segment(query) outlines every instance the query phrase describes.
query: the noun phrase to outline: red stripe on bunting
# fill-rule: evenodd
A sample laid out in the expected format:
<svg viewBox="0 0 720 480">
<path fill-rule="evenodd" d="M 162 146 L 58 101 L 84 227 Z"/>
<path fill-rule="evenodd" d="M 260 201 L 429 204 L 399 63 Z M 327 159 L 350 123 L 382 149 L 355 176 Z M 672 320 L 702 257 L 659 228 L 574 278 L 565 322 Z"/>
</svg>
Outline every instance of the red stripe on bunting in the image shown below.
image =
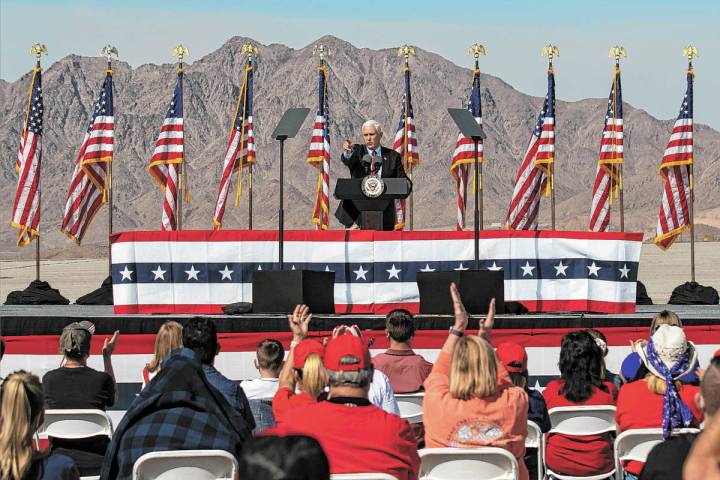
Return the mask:
<svg viewBox="0 0 720 480">
<path fill-rule="evenodd" d="M 496 345 L 503 342 L 515 342 L 527 347 L 559 347 L 563 336 L 572 331 L 582 330 L 582 328 L 560 328 L 556 329 L 513 329 L 493 330 L 492 335 L 492 343 Z M 250 332 L 248 333 L 222 333 L 218 334 L 222 352 L 254 352 L 261 340 L 268 338 L 278 339 L 288 349 L 292 338 L 290 332 Z M 38 335 L 36 336 L 11 336 L 5 337 L 7 347 L 6 354 L 13 355 L 48 355 L 59 354 L 58 344 L 59 335 Z M 627 346 L 632 341 L 647 338 L 649 325 L 645 319 L 640 319 L 638 327 L 621 327 L 597 328 L 606 335 L 609 346 Z M 115 355 L 140 354 L 152 354 L 156 334 L 121 335 L 115 350 Z M 688 339 L 698 345 L 713 345 L 720 344 L 720 325 L 707 325 L 703 326 L 685 326 L 684 330 Z M 446 330 L 418 330 L 413 341 L 413 349 L 440 349 L 447 337 Z M 389 347 L 384 331 L 375 330 L 371 331 L 367 330 L 362 332 L 366 341 L 374 340 L 371 349 L 384 349 Z M 100 356 L 104 340 L 110 335 L 93 335 L 91 350 L 91 354 Z M 310 332 L 311 337 L 326 337 L 331 335 L 330 331 L 323 332 Z"/>
</svg>

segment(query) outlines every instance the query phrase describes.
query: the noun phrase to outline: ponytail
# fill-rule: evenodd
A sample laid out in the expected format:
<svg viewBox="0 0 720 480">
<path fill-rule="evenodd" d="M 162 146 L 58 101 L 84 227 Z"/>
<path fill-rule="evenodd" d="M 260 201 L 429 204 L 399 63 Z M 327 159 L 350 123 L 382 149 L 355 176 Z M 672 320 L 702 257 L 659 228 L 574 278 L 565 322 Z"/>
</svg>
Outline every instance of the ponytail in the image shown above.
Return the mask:
<svg viewBox="0 0 720 480">
<path fill-rule="evenodd" d="M 323 393 L 325 386 L 325 378 L 321 356 L 316 353 L 311 353 L 306 359 L 305 363 L 302 370 L 302 390 L 304 391 L 313 398 L 316 399 Z"/>
<path fill-rule="evenodd" d="M 0 417 L 2 421 L 0 425 L 0 480 L 20 480 L 30 467 L 32 455 L 32 435 L 38 427 L 37 422 L 43 411 L 43 394 L 41 385 L 38 377 L 22 370 L 10 374 L 3 383 L 0 392 Z"/>
</svg>

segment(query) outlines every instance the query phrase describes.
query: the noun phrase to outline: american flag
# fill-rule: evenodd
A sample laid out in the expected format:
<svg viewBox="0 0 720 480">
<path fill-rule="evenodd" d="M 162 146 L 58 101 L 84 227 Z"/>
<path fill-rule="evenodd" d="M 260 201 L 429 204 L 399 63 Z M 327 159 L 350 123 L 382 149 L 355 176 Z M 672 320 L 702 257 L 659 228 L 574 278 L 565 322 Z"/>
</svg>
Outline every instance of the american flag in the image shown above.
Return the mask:
<svg viewBox="0 0 720 480">
<path fill-rule="evenodd" d="M 401 155 L 405 170 L 408 171 L 410 166 L 419 165 L 419 156 L 417 150 L 417 137 L 414 122 L 414 114 L 411 100 L 410 77 L 410 71 L 407 65 L 403 68 L 404 86 L 404 91 L 400 119 L 392 148 L 394 150 Z"/>
<path fill-rule="evenodd" d="M 164 199 L 162 215 L 162 230 L 177 230 L 178 176 L 179 165 L 184 162 L 183 101 L 183 71 L 178 71 L 177 82 L 172 100 L 167 111 L 148 169 L 150 174 L 164 192 Z"/>
<path fill-rule="evenodd" d="M 456 182 L 457 202 L 457 216 L 456 229 L 460 231 L 465 228 L 465 216 L 467 200 L 467 183 L 469 171 L 475 160 L 474 142 L 460 133 L 457 140 L 450 169 L 452 175 Z M 477 67 L 473 72 L 473 77 L 472 88 L 468 104 L 468 108 L 479 124 L 482 124 L 482 115 L 480 91 L 480 71 Z M 478 161 L 483 162 L 483 140 L 478 141 Z"/>
<path fill-rule="evenodd" d="M 554 161 L 555 141 L 555 86 L 554 71 L 551 66 L 548 71 L 548 87 L 545 99 L 531 136 L 527 150 L 515 180 L 515 185 L 505 224 L 506 228 L 516 230 L 537 230 L 540 199 L 542 193 L 549 194 L 552 187 L 552 178 L 551 165 Z"/>
<path fill-rule="evenodd" d="M 18 154 L 15 167 L 18 174 L 18 181 L 16 195 L 14 201 L 11 225 L 19 229 L 17 242 L 17 246 L 26 246 L 39 234 L 38 228 L 40 216 L 41 195 L 40 180 L 42 153 L 43 103 L 41 79 L 41 70 L 38 65 L 33 71 L 28 98 L 28 103 L 23 131 L 20 136 Z"/>
<path fill-rule="evenodd" d="M 621 166 L 624 160 L 623 149 L 623 118 L 620 68 L 616 66 L 614 71 L 613 82 L 609 98 L 599 157 L 599 162 L 595 182 L 593 187 L 591 211 L 589 226 L 589 231 L 600 232 L 606 232 L 610 218 L 610 208 L 613 202 L 613 197 L 617 198 L 622 187 Z"/>
<path fill-rule="evenodd" d="M 319 68 L 319 105 L 313 129 L 307 158 L 307 162 L 316 167 L 319 171 L 312 217 L 312 221 L 318 230 L 327 230 L 329 226 L 329 180 L 330 158 L 329 116 L 327 89 L 328 70 L 324 63 Z"/>
<path fill-rule="evenodd" d="M 79 244 L 95 214 L 107 198 L 107 191 L 110 187 L 109 166 L 113 158 L 114 128 L 112 81 L 112 70 L 107 70 L 100 94 L 94 106 L 94 110 L 84 137 L 82 145 L 75 161 L 75 166 L 70 186 L 68 191 L 61 230 L 65 234 Z"/>
<path fill-rule="evenodd" d="M 256 159 L 256 151 L 254 142 L 252 109 L 253 105 L 253 74 L 254 68 L 251 60 L 248 60 L 245 69 L 244 79 L 239 96 L 230 137 L 223 164 L 223 168 L 217 200 L 214 210 L 213 223 L 216 229 L 221 229 L 230 183 L 230 178 L 233 173 L 239 172 L 235 203 L 237 207 L 242 189 L 242 169 L 255 163 Z"/>
<path fill-rule="evenodd" d="M 400 119 L 392 147 L 392 149 L 401 155 L 403 166 L 406 172 L 410 171 L 412 166 L 419 165 L 419 157 L 417 149 L 417 136 L 414 123 L 414 116 L 411 98 L 410 79 L 410 69 L 406 64 L 403 69 L 404 87 Z M 402 230 L 405 225 L 405 219 L 406 205 L 405 200 L 394 200 L 395 224 L 395 230 Z"/>
<path fill-rule="evenodd" d="M 689 206 L 692 201 L 693 187 L 691 167 L 693 163 L 693 90 L 694 72 L 690 67 L 687 74 L 687 89 L 663 157 L 661 161 L 660 172 L 664 183 L 661 206 L 658 220 L 656 237 L 654 241 L 661 249 L 668 249 L 682 231 L 688 228 L 691 223 L 689 212 Z"/>
</svg>

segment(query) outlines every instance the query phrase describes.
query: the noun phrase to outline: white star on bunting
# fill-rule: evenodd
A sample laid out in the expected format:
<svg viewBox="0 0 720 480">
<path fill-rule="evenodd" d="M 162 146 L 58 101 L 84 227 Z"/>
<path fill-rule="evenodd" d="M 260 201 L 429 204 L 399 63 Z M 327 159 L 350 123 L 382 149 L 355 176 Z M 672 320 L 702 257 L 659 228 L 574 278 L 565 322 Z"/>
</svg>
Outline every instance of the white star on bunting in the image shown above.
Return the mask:
<svg viewBox="0 0 720 480">
<path fill-rule="evenodd" d="M 618 269 L 620 273 L 620 278 L 625 278 L 629 279 L 628 275 L 630 271 L 630 270 L 625 263 L 623 266 L 623 268 Z"/>
<path fill-rule="evenodd" d="M 560 275 L 566 276 L 565 270 L 568 268 L 568 265 L 563 265 L 562 260 L 561 260 L 557 266 L 553 266 L 556 270 L 556 277 Z"/>
<path fill-rule="evenodd" d="M 198 280 L 197 274 L 201 272 L 200 271 L 194 269 L 194 265 L 191 265 L 191 269 L 184 272 L 188 275 L 187 281 L 188 279 L 188 281 L 192 279 Z"/>
<path fill-rule="evenodd" d="M 498 266 L 497 266 L 495 261 L 494 260 L 492 266 L 488 267 L 488 270 L 493 271 L 498 271 L 502 270 L 502 267 Z"/>
<path fill-rule="evenodd" d="M 156 270 L 151 271 L 154 275 L 154 280 L 159 280 L 157 279 L 165 280 L 164 277 L 164 273 L 165 275 L 166 271 L 161 269 L 160 265 L 158 265 Z"/>
<path fill-rule="evenodd" d="M 128 280 L 128 281 L 132 281 L 131 274 L 134 272 L 130 270 L 129 270 L 127 264 L 122 272 L 121 270 L 120 272 L 122 276 L 122 277 L 121 281 Z"/>
<path fill-rule="evenodd" d="M 591 265 L 586 267 L 589 271 L 588 276 L 592 276 L 593 275 L 598 278 L 598 274 L 597 272 L 602 268 L 597 266 L 596 265 L 594 261 L 593 261 Z"/>
<path fill-rule="evenodd" d="M 528 260 L 524 266 L 520 266 L 523 272 L 523 278 L 527 275 L 533 276 L 533 271 L 536 267 L 530 265 Z"/>
<path fill-rule="evenodd" d="M 231 275 L 234 271 L 235 270 L 229 270 L 227 265 L 225 265 L 224 270 L 219 270 L 220 276 L 221 274 L 221 281 L 226 279 L 231 280 L 232 280 Z"/>
<path fill-rule="evenodd" d="M 391 269 L 387 269 L 386 271 L 387 271 L 389 275 L 388 280 L 394 278 L 399 280 L 399 274 L 401 271 L 401 269 L 396 269 L 395 265 L 393 263 Z"/>
<path fill-rule="evenodd" d="M 426 266 L 422 269 L 418 270 L 421 272 L 434 272 L 435 270 L 428 265 L 430 264 L 426 264 Z"/>
<path fill-rule="evenodd" d="M 361 264 L 359 268 L 359 269 L 352 272 L 356 274 L 356 280 L 362 279 L 367 281 L 366 274 L 370 271 L 368 270 L 364 270 Z"/>
<path fill-rule="evenodd" d="M 468 267 L 464 267 L 463 262 L 461 262 L 458 267 L 453 270 L 458 271 L 465 271 L 470 269 Z"/>
</svg>

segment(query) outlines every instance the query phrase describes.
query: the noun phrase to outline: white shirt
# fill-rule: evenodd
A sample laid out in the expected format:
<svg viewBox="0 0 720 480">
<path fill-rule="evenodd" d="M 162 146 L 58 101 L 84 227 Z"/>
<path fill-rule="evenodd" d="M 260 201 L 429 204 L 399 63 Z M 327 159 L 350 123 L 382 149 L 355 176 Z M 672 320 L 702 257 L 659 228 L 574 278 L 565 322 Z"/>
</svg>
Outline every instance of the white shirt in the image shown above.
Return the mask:
<svg viewBox="0 0 720 480">
<path fill-rule="evenodd" d="M 387 376 L 379 370 L 374 369 L 372 380 L 368 394 L 368 398 L 371 403 L 391 414 L 400 415 L 398 404 L 394 396 L 394 393 Z"/>
<path fill-rule="evenodd" d="M 257 378 L 255 379 L 242 381 L 240 385 L 249 400 L 254 399 L 262 399 L 273 398 L 279 387 L 279 378 Z"/>
</svg>

